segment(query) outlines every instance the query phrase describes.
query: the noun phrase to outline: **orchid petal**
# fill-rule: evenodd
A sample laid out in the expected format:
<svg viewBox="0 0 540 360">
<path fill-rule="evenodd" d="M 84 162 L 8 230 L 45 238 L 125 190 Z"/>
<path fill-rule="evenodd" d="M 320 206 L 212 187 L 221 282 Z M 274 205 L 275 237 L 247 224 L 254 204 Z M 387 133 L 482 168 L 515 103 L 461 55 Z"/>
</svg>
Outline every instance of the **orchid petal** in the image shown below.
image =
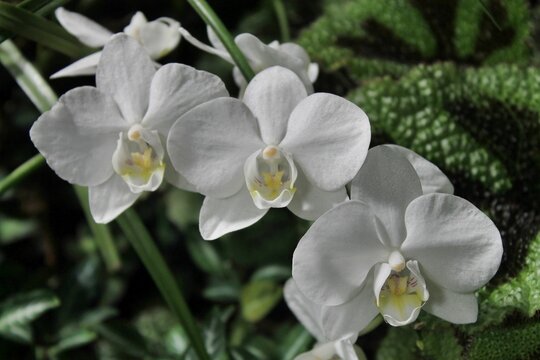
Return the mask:
<svg viewBox="0 0 540 360">
<path fill-rule="evenodd" d="M 319 65 L 316 63 L 311 63 L 308 65 L 308 69 L 307 72 L 309 80 L 314 83 L 317 79 L 319 74 Z"/>
<path fill-rule="evenodd" d="M 309 56 L 303 47 L 297 44 L 288 42 L 290 43 L 285 43 L 278 45 L 278 49 L 286 53 L 299 59 L 305 65 L 306 69 L 310 62 L 310 60 Z"/>
<path fill-rule="evenodd" d="M 150 97 L 148 110 L 142 122 L 143 126 L 158 130 L 162 136 L 167 136 L 170 128 L 179 117 L 196 106 L 215 98 L 228 96 L 228 92 L 219 77 L 207 72 L 197 70 L 189 66 L 181 64 L 168 64 L 163 66 L 154 75 L 150 88 Z"/>
<path fill-rule="evenodd" d="M 322 309 L 322 320 L 323 328 L 326 332 L 327 338 L 334 339 L 349 333 L 354 333 L 356 334 L 366 328 L 373 319 L 377 316 L 379 312 L 376 306 L 373 294 L 373 270 L 368 275 L 366 281 L 358 294 L 349 301 L 343 304 L 335 306 L 324 306 Z"/>
<path fill-rule="evenodd" d="M 423 308 L 427 312 L 452 323 L 457 324 L 467 324 L 476 322 L 478 314 L 478 303 L 474 293 L 459 293 L 443 288 L 431 283 L 428 280 L 428 286 L 430 294 L 430 298 Z"/>
<path fill-rule="evenodd" d="M 454 192 L 454 188 L 447 176 L 435 165 L 413 151 L 398 145 L 382 145 L 388 147 L 405 156 L 414 168 L 419 177 L 421 184 L 423 193 L 426 194 L 435 192 L 453 194 Z"/>
<path fill-rule="evenodd" d="M 292 200 L 287 208 L 297 216 L 303 219 L 313 221 L 335 206 L 347 200 L 348 197 L 345 186 L 335 191 L 325 191 L 310 183 L 301 170 L 297 167 L 298 175 L 295 185 L 296 191 Z"/>
<path fill-rule="evenodd" d="M 52 79 L 67 77 L 86 75 L 95 75 L 99 61 L 101 57 L 101 51 L 100 51 L 87 56 L 58 71 L 49 77 Z"/>
<path fill-rule="evenodd" d="M 68 92 L 60 98 L 58 103 L 49 111 L 45 113 L 35 122 L 30 131 L 30 136 L 34 144 L 46 159 L 50 167 L 62 178 L 72 183 L 87 186 L 94 186 L 104 182 L 114 173 L 111 160 L 115 147 L 118 134 L 126 126 L 114 102 L 96 89 L 91 87 L 80 87 Z"/>
<path fill-rule="evenodd" d="M 377 298 L 377 304 L 384 319 L 387 323 L 393 326 L 403 326 L 414 322 L 417 318 L 423 306 L 429 298 L 429 293 L 427 289 L 425 281 L 419 270 L 417 260 L 413 260 L 406 262 L 407 270 L 404 271 L 409 274 L 397 273 L 389 273 L 385 270 L 388 275 L 384 283 L 385 287 L 383 289 L 375 287 L 375 291 Z M 378 279 L 382 279 L 381 275 Z"/>
<path fill-rule="evenodd" d="M 495 274 L 500 264 L 503 250 L 500 234 L 493 222 L 481 211 L 468 201 L 459 197 L 446 194 L 435 193 L 421 196 L 410 203 L 405 214 L 405 222 L 407 229 L 407 237 L 402 246 L 402 252 L 408 258 L 416 259 L 422 266 L 422 270 L 426 277 L 440 286 L 455 292 L 473 292 L 488 282 Z"/>
<path fill-rule="evenodd" d="M 243 165 L 250 154 L 264 146 L 258 134 L 259 132 L 256 121 L 250 111 L 241 101 L 231 98 L 219 98 L 200 105 L 183 115 L 170 129 L 167 145 L 168 152 L 174 167 L 181 174 L 203 194 L 211 197 L 224 198 L 237 193 L 244 185 Z"/>
<path fill-rule="evenodd" d="M 167 152 L 166 152 L 164 157 L 165 169 L 164 177 L 167 182 L 172 185 L 180 189 L 192 192 L 196 192 L 195 186 L 188 181 L 184 176 L 176 171 L 173 165 Z"/>
<path fill-rule="evenodd" d="M 367 205 L 358 201 L 347 201 L 331 209 L 315 222 L 300 241 L 293 255 L 293 277 L 301 291 L 314 302 L 331 306 L 343 304 L 357 295 L 362 287 L 371 268 L 378 262 L 386 261 L 388 257 L 388 251 L 380 241 L 375 227 L 374 218 Z"/>
<path fill-rule="evenodd" d="M 322 328 L 322 313 L 323 305 L 316 304 L 303 295 L 298 288 L 293 279 L 289 279 L 284 286 L 284 298 L 289 308 L 304 327 L 316 338 L 319 343 L 328 340 Z"/>
<path fill-rule="evenodd" d="M 80 14 L 66 10 L 62 7 L 58 7 L 55 11 L 56 18 L 62 26 L 66 30 L 84 44 L 91 47 L 98 48 L 104 46 L 111 37 L 113 33 L 92 20 Z"/>
<path fill-rule="evenodd" d="M 227 198 L 221 199 L 206 197 L 203 203 L 200 213 L 199 226 L 202 237 L 206 240 L 214 240 L 228 233 L 248 227 L 256 222 L 265 215 L 268 209 L 261 210 L 255 206 L 247 189 L 244 186 L 239 192 Z"/>
<path fill-rule="evenodd" d="M 369 121 L 365 113 L 356 105 L 340 97 L 324 93 L 316 93 L 301 101 L 291 114 L 286 135 L 280 146 L 293 154 L 295 160 L 300 166 L 311 183 L 324 190 L 329 191 L 337 190 L 353 179 L 358 172 L 367 154 L 370 138 L 370 128 Z"/>
<path fill-rule="evenodd" d="M 292 70 L 301 80 L 304 84 L 308 93 L 313 93 L 313 87 L 311 82 L 307 75 L 307 71 L 302 60 L 285 52 L 272 47 L 265 44 L 251 34 L 245 33 L 236 36 L 235 41 L 239 48 L 245 55 L 254 71 L 257 73 L 271 66 L 280 66 Z"/>
<path fill-rule="evenodd" d="M 227 51 L 223 44 L 211 26 L 207 25 L 207 35 L 210 42 L 213 47 L 218 50 L 225 52 L 227 52 Z"/>
<path fill-rule="evenodd" d="M 179 30 L 180 24 L 172 19 L 166 19 L 171 21 L 166 22 L 163 20 L 158 19 L 144 25 L 139 32 L 139 40 L 152 59 L 158 59 L 167 55 L 179 44 L 181 36 Z"/>
<path fill-rule="evenodd" d="M 128 35 L 138 40 L 140 39 L 140 32 L 143 27 L 147 24 L 148 24 L 148 21 L 146 17 L 141 11 L 137 11 L 132 17 L 130 21 L 130 24 L 124 28 L 123 32 Z"/>
<path fill-rule="evenodd" d="M 141 122 L 148 107 L 151 81 L 156 71 L 154 63 L 136 40 L 124 34 L 117 34 L 111 39 L 104 48 L 96 74 L 96 80 L 97 88 L 101 91 L 109 94 L 116 100 L 125 120 L 132 124 Z"/>
<path fill-rule="evenodd" d="M 351 186 L 351 199 L 360 200 L 367 203 L 385 228 L 388 236 L 388 246 L 398 248 L 405 239 L 407 234 L 404 219 L 405 210 L 410 202 L 417 197 L 422 195 L 422 190 L 419 178 L 409 161 L 389 147 L 378 146 L 369 150 L 366 160 L 358 173 L 353 180 Z"/>
<path fill-rule="evenodd" d="M 105 182 L 97 186 L 89 187 L 89 204 L 91 213 L 96 223 L 108 223 L 114 219 L 128 208 L 136 201 L 140 194 L 136 194 L 130 191 L 129 187 L 121 177 L 115 174 Z"/>
<path fill-rule="evenodd" d="M 284 137 L 286 131 L 289 118 L 293 110 L 307 95 L 304 85 L 294 73 L 287 68 L 277 67 L 271 67 L 257 74 L 248 85 L 245 91 L 243 99 L 244 103 L 248 106 L 257 119 L 263 141 L 269 145 L 278 145 Z"/>
</svg>

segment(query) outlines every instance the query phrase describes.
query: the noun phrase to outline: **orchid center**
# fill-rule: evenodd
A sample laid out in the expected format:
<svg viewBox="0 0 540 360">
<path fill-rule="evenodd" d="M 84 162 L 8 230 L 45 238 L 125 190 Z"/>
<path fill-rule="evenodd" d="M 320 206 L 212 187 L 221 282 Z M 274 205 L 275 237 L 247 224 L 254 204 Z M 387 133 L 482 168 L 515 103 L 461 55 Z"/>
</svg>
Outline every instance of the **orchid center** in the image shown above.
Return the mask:
<svg viewBox="0 0 540 360">
<path fill-rule="evenodd" d="M 159 136 L 156 131 L 151 131 L 144 128 L 140 124 L 135 124 L 128 130 L 127 134 L 121 133 L 112 159 L 114 171 L 122 177 L 132 192 L 137 193 L 144 191 L 153 191 L 158 188 L 163 179 L 165 166 L 163 161 L 164 155 L 164 151 Z"/>
<path fill-rule="evenodd" d="M 393 270 L 384 283 L 377 297 L 377 306 L 384 318 L 390 325 L 399 326 L 407 324 L 415 321 L 422 307 L 429 297 L 425 282 L 418 269 L 416 261 L 408 261 L 401 271 Z"/>
<path fill-rule="evenodd" d="M 247 187 L 256 206 L 261 209 L 266 209 L 272 207 L 285 207 L 290 203 L 296 189 L 294 185 L 297 175 L 297 171 L 291 156 L 276 146 L 268 146 L 263 149 L 258 151 L 250 156 L 247 160 L 244 167 L 244 173 Z"/>
</svg>

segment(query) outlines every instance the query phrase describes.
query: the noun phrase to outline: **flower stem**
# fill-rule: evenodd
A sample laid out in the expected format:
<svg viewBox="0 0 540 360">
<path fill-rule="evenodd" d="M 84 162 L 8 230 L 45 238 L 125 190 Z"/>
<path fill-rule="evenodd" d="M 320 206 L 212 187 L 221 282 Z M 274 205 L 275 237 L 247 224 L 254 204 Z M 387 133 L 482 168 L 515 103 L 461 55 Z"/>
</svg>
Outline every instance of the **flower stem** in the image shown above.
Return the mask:
<svg viewBox="0 0 540 360">
<path fill-rule="evenodd" d="M 88 224 L 94 236 L 95 241 L 104 261 L 107 270 L 112 273 L 120 269 L 122 264 L 112 237 L 109 227 L 95 222 L 91 214 L 89 207 L 88 192 L 87 188 L 75 185 L 74 189 L 78 197 Z"/>
<path fill-rule="evenodd" d="M 150 274 L 159 290 L 173 312 L 181 323 L 187 334 L 195 351 L 201 360 L 210 360 L 198 327 L 176 282 L 171 272 L 150 235 L 138 216 L 133 210 L 129 209 L 124 214 L 117 218 L 118 223 Z"/>
<path fill-rule="evenodd" d="M 275 11 L 278 22 L 279 30 L 280 28 L 281 40 L 282 42 L 286 42 L 290 41 L 290 32 L 285 8 L 282 0 L 273 0 L 274 11 Z"/>
<path fill-rule="evenodd" d="M 29 175 L 40 167 L 45 163 L 45 159 L 39 153 L 18 167 L 13 171 L 9 174 L 0 180 L 0 196 L 4 194 L 8 190 L 19 183 L 23 180 Z"/>
<path fill-rule="evenodd" d="M 192 7 L 199 15 L 214 31 L 219 38 L 246 80 L 248 82 L 256 75 L 245 57 L 234 41 L 231 35 L 214 11 L 205 0 L 188 0 L 188 1 Z"/>
<path fill-rule="evenodd" d="M 28 60 L 24 56 L 17 47 L 11 40 L 5 40 L 0 46 L 0 62 L 10 73 L 24 92 L 40 112 L 45 112 L 52 108 L 57 100 L 57 96 L 48 83 Z M 88 224 L 91 229 L 98 248 L 102 255 L 105 264 L 108 270 L 112 272 L 118 269 L 121 265 L 120 259 L 109 230 L 106 225 L 96 224 L 91 216 L 89 212 L 87 195 L 82 197 L 80 193 L 86 191 L 80 188 L 76 188 L 77 193 L 86 217 Z M 44 159 L 41 155 L 37 155 L 26 162 L 5 178 L 0 181 L 0 195 L 12 186 L 14 186 L 44 163 Z"/>
</svg>

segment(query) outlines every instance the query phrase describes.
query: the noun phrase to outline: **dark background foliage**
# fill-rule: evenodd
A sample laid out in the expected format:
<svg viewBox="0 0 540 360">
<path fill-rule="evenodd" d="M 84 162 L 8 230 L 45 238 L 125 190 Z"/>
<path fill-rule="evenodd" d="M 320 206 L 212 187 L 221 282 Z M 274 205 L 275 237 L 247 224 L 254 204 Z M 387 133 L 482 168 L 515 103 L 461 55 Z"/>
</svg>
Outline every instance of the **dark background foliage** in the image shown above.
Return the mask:
<svg viewBox="0 0 540 360">
<path fill-rule="evenodd" d="M 540 234 L 540 79 L 537 22 L 540 12 L 536 1 L 514 0 L 317 0 L 284 1 L 293 36 L 322 67 L 316 90 L 340 94 L 359 104 L 371 119 L 374 134 L 372 145 L 391 142 L 409 147 L 438 165 L 454 181 L 456 193 L 482 208 L 500 228 L 506 253 L 500 271 L 489 285 L 479 291 L 480 313 L 478 324 L 456 327 L 424 314 L 415 324 L 398 329 L 382 325 L 358 340 L 370 359 L 535 359 L 540 357 Z M 122 263 L 118 269 L 105 267 L 72 187 L 45 166 L 0 199 L 0 359 L 193 359 L 183 331 L 175 322 L 146 271 L 115 224 L 111 226 Z M 213 359 L 289 359 L 312 346 L 313 341 L 282 302 L 282 285 L 289 276 L 292 251 L 309 224 L 295 218 L 285 210 L 274 210 L 256 225 L 213 242 L 204 242 L 198 233 L 197 218 L 201 197 L 168 187 L 138 202 L 136 208 L 157 241 L 204 330 Z M 36 153 L 27 132 L 39 114 L 6 70 L 0 68 L 0 178 Z M 121 31 L 137 9 L 143 11 L 150 20 L 164 15 L 177 19 L 198 38 L 205 39 L 205 25 L 185 1 L 168 0 L 140 1 L 72 0 L 66 8 L 86 15 L 114 31 Z M 231 0 L 210 2 L 232 33 L 251 32 L 267 42 L 280 38 L 272 1 Z M 178 61 L 219 74 L 226 82 L 232 94 L 235 90 L 229 65 L 183 42 L 163 62 Z M 24 39 L 13 40 L 46 77 L 74 60 Z M 93 84 L 91 77 L 50 81 L 58 95 L 80 85 Z M 13 314 L 27 320 L 20 328 L 1 329 L 2 319 Z"/>
</svg>

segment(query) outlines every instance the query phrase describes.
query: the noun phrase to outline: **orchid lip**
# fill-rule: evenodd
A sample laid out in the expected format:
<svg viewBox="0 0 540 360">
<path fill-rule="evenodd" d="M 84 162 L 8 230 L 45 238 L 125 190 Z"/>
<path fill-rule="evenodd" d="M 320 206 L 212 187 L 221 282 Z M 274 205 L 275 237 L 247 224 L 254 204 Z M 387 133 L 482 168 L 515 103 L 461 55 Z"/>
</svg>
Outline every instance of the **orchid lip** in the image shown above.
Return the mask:
<svg viewBox="0 0 540 360">
<path fill-rule="evenodd" d="M 292 199 L 296 190 L 294 186 L 297 175 L 297 171 L 291 156 L 277 146 L 269 145 L 251 155 L 246 161 L 244 167 L 244 172 L 246 184 L 254 202 L 255 206 L 261 209 L 286 207 Z"/>
<path fill-rule="evenodd" d="M 156 131 L 151 131 L 144 128 L 139 124 L 135 124 L 126 132 L 128 134 L 120 133 L 116 150 L 114 152 L 112 161 L 115 172 L 122 177 L 133 193 L 139 193 L 145 191 L 153 191 L 157 189 L 163 180 L 165 167 L 164 160 L 164 151 L 159 136 Z"/>
<path fill-rule="evenodd" d="M 406 267 L 399 271 L 392 271 L 381 288 L 380 293 L 376 300 L 376 304 L 384 319 L 388 323 L 393 326 L 400 326 L 408 324 L 415 321 L 422 307 L 429 298 L 429 293 L 426 287 L 425 281 L 419 271 L 417 261 L 407 261 Z M 390 258 L 397 258 L 402 255 L 398 253 L 397 255 L 390 254 Z"/>
</svg>

